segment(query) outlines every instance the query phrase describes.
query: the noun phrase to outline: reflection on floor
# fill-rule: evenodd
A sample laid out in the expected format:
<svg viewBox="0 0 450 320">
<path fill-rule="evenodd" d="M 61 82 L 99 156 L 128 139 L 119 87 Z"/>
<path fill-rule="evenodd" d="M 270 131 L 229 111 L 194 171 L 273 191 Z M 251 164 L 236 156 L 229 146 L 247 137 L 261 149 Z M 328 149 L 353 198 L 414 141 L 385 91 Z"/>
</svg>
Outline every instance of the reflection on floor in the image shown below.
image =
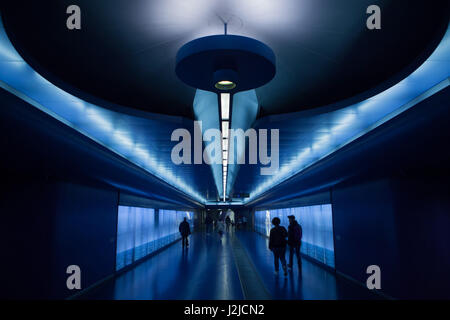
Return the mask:
<svg viewBox="0 0 450 320">
<path fill-rule="evenodd" d="M 235 263 L 231 241 L 232 237 L 236 237 L 245 249 L 247 255 L 258 275 L 259 279 L 272 299 L 373 299 L 378 297 L 367 290 L 339 277 L 315 264 L 303 259 L 301 275 L 296 266 L 286 279 L 282 274 L 275 276 L 273 272 L 273 255 L 267 248 L 267 239 L 257 233 L 239 231 L 229 233 L 220 238 L 217 233 L 208 234 L 199 232 L 192 235 L 189 250 L 182 250 L 180 241 L 167 249 L 103 285 L 82 296 L 81 299 L 131 299 L 222 300 L 240 300 L 245 298 L 243 292 L 237 266 L 241 268 L 242 263 Z"/>
<path fill-rule="evenodd" d="M 370 299 L 379 299 L 379 296 L 360 286 L 340 277 L 318 265 L 305 259 L 302 259 L 302 269 L 300 273 L 296 263 L 291 273 L 285 278 L 280 265 L 280 275 L 274 276 L 273 255 L 268 249 L 268 238 L 262 236 L 253 232 L 238 232 L 236 234 L 241 242 L 246 248 L 249 255 L 264 283 L 268 291 L 271 293 L 272 299 L 318 300 L 359 299 L 365 300 Z M 287 249 L 286 257 L 286 261 L 289 261 L 289 254 Z"/>
</svg>

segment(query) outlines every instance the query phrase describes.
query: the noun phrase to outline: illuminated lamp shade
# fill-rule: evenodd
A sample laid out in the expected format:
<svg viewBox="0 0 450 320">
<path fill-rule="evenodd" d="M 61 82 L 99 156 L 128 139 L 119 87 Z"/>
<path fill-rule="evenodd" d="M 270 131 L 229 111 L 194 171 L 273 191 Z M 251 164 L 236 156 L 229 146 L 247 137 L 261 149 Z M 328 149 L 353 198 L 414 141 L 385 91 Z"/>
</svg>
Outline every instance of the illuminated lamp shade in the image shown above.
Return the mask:
<svg viewBox="0 0 450 320">
<path fill-rule="evenodd" d="M 188 85 L 198 89 L 219 93 L 226 92 L 233 94 L 237 92 L 249 90 L 257 88 L 271 81 L 275 75 L 276 71 L 276 65 L 275 56 L 272 50 L 265 44 L 257 40 L 246 37 L 234 35 L 215 35 L 196 39 L 186 44 L 180 48 L 177 54 L 175 72 L 179 79 Z"/>
<path fill-rule="evenodd" d="M 237 74 L 235 71 L 228 69 L 223 69 L 215 72 L 213 77 L 213 81 L 215 88 L 221 91 L 228 91 L 232 90 L 236 88 L 238 79 Z"/>
<path fill-rule="evenodd" d="M 220 90 L 224 90 L 225 91 L 234 89 L 236 87 L 236 83 L 232 82 L 234 81 L 225 80 L 221 80 L 217 82 L 216 81 L 215 87 Z"/>
</svg>

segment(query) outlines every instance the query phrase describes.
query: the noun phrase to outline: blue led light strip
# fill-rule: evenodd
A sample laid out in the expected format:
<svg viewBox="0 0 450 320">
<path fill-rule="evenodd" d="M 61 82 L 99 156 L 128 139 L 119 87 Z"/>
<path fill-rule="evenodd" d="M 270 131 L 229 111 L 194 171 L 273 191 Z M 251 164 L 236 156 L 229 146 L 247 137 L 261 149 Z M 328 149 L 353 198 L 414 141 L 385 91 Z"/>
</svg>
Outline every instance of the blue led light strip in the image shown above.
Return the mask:
<svg viewBox="0 0 450 320">
<path fill-rule="evenodd" d="M 169 184 L 190 197 L 204 204 L 206 199 L 164 167 L 156 161 L 156 156 L 143 146 L 136 142 L 129 129 L 123 124 L 112 121 L 118 113 L 87 102 L 72 95 L 57 87 L 41 76 L 27 64 L 14 48 L 7 35 L 0 18 L 0 86 L 4 89 L 49 115 L 81 133 L 101 145 Z"/>
<path fill-rule="evenodd" d="M 397 84 L 373 97 L 356 104 L 335 111 L 330 114 L 340 119 L 339 124 L 332 128 L 324 127 L 317 130 L 313 138 L 314 143 L 311 147 L 298 145 L 299 153 L 292 162 L 282 165 L 278 173 L 266 179 L 250 192 L 250 197 L 243 202 L 248 203 L 253 201 L 274 187 L 293 176 L 298 174 L 348 144 L 431 96 L 444 89 L 450 85 L 450 29 L 448 29 L 442 41 L 430 57 L 415 71 Z"/>
</svg>

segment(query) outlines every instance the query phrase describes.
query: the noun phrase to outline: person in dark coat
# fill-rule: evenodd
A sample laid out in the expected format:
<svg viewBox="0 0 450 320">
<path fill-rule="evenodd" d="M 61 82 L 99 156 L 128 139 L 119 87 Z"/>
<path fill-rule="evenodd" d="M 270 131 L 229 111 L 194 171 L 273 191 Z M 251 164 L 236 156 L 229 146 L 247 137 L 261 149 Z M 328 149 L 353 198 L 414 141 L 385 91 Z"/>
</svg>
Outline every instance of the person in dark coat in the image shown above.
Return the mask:
<svg viewBox="0 0 450 320">
<path fill-rule="evenodd" d="M 286 229 L 282 226 L 280 226 L 280 218 L 276 217 L 272 219 L 272 224 L 275 226 L 270 230 L 269 245 L 269 249 L 273 252 L 274 256 L 275 274 L 278 275 L 279 267 L 279 261 L 281 261 L 282 267 L 284 271 L 284 276 L 288 276 L 285 255 L 287 242 L 286 239 L 288 235 Z"/>
<path fill-rule="evenodd" d="M 296 220 L 295 216 L 291 215 L 287 217 L 289 218 L 288 234 L 289 256 L 289 261 L 288 268 L 290 271 L 293 267 L 293 255 L 295 254 L 297 258 L 298 265 L 299 271 L 301 268 L 301 258 L 300 253 L 302 234 L 302 229 L 300 224 Z"/>
<path fill-rule="evenodd" d="M 179 231 L 182 237 L 182 245 L 183 247 L 186 246 L 186 249 L 189 245 L 188 241 L 188 237 L 191 233 L 189 224 L 187 221 L 186 217 L 185 216 L 184 221 L 181 222 L 179 226 Z"/>
</svg>

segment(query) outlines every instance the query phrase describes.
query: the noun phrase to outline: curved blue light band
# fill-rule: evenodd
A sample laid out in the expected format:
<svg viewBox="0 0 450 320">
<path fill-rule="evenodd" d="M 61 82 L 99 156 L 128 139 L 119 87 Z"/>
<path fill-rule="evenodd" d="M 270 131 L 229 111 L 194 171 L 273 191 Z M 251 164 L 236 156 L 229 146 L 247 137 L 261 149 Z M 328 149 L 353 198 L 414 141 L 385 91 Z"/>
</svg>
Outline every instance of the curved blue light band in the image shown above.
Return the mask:
<svg viewBox="0 0 450 320">
<path fill-rule="evenodd" d="M 163 163 L 159 163 L 157 155 L 140 143 L 138 135 L 133 133 L 133 128 L 127 126 L 125 118 L 132 117 L 91 104 L 60 89 L 41 76 L 27 64 L 14 48 L 7 35 L 0 18 L 0 87 L 6 90 L 42 111 L 48 114 L 124 158 L 128 160 L 177 189 L 203 204 L 206 202 L 206 198 L 194 190 L 190 185 L 174 174 Z M 170 140 L 170 133 L 166 139 Z M 120 117 L 119 122 L 116 117 Z"/>
<path fill-rule="evenodd" d="M 13 47 L 6 34 L 0 18 L 0 86 L 36 107 L 108 148 L 114 152 L 136 164 L 202 203 L 206 203 L 206 199 L 155 161 L 155 157 L 146 150 L 135 144 L 129 134 L 129 128 L 122 128 L 112 121 L 113 112 L 86 102 L 58 88 L 34 71 L 20 56 Z M 336 117 L 341 117 L 339 124 L 330 129 L 317 130 L 312 148 L 299 146 L 299 151 L 294 160 L 281 164 L 280 171 L 257 186 L 250 193 L 250 197 L 244 203 L 252 201 L 283 181 L 300 172 L 363 135 L 434 94 L 450 85 L 450 29 L 449 28 L 438 48 L 417 70 L 398 84 L 371 98 L 359 103 L 333 112 Z"/>
<path fill-rule="evenodd" d="M 337 110 L 326 115 L 318 115 L 313 117 L 327 117 L 327 119 L 337 119 L 335 125 L 331 127 L 325 125 L 321 128 L 316 128 L 314 133 L 308 136 L 308 142 L 304 144 L 299 143 L 296 147 L 299 153 L 292 155 L 284 155 L 290 160 L 280 164 L 280 169 L 275 175 L 267 177 L 250 192 L 250 196 L 243 203 L 252 202 L 274 187 L 293 176 L 298 174 L 348 144 L 436 93 L 450 86 L 450 26 L 441 42 L 434 52 L 422 65 L 406 78 L 397 84 L 375 96 L 359 103 Z M 258 125 L 265 128 L 279 128 L 281 138 L 283 126 L 295 125 L 301 129 L 302 122 L 309 117 L 304 113 L 300 112 L 286 116 L 270 116 L 263 119 Z"/>
</svg>

